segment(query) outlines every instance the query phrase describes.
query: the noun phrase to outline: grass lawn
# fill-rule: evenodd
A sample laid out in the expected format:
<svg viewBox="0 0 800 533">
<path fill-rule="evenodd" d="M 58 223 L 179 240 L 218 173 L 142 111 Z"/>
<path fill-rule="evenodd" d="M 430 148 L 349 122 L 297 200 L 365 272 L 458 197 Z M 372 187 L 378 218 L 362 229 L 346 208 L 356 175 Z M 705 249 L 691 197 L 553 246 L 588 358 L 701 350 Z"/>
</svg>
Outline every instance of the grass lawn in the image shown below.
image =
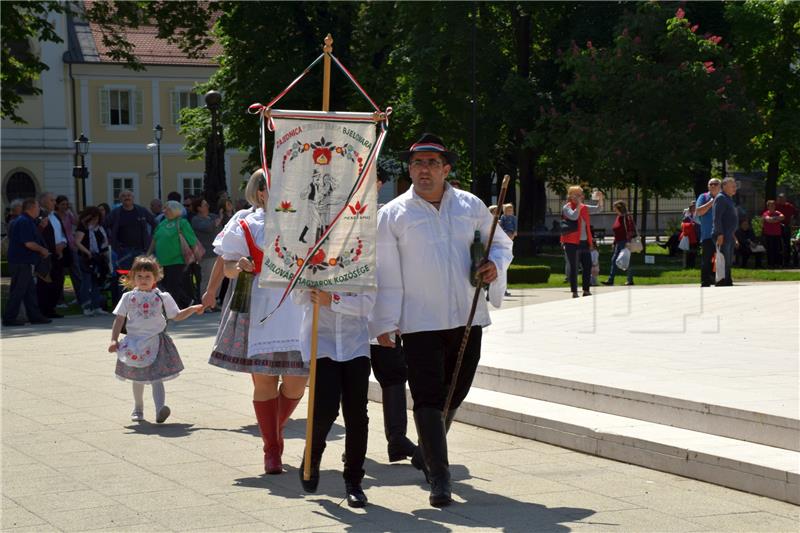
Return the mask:
<svg viewBox="0 0 800 533">
<path fill-rule="evenodd" d="M 668 251 L 653 243 L 648 243 L 647 255 L 655 256 L 655 264 L 644 265 L 644 254 L 633 254 L 631 262 L 634 272 L 634 283 L 638 285 L 687 284 L 699 284 L 701 258 L 698 254 L 696 262 L 697 267 L 692 269 L 683 269 L 682 264 L 682 256 L 669 257 Z M 510 288 L 531 288 L 564 287 L 564 257 L 560 248 L 548 247 L 542 254 L 532 257 L 515 257 L 511 269 L 515 265 L 547 265 L 551 267 L 551 274 L 547 283 L 529 284 L 511 284 Z M 800 281 L 800 269 L 786 269 L 776 270 L 733 267 L 732 274 L 734 281 Z M 599 282 L 608 278 L 612 249 L 610 245 L 600 245 L 600 271 Z M 625 284 L 625 273 L 621 272 L 614 281 L 618 284 Z M 753 265 L 753 257 L 749 262 Z"/>
</svg>

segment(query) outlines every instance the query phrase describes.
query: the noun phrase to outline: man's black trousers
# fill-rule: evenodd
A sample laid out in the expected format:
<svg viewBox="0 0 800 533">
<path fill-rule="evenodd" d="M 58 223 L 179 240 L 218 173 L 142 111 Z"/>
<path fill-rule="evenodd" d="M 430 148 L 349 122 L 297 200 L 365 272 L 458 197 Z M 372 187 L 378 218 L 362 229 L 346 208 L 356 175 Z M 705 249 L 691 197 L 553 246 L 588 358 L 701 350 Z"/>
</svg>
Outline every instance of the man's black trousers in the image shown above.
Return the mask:
<svg viewBox="0 0 800 533">
<path fill-rule="evenodd" d="M 428 408 L 443 410 L 447 395 L 454 371 L 458 352 L 465 328 L 459 327 L 454 329 L 403 334 L 403 352 L 407 360 L 409 386 L 414 402 L 413 409 Z M 481 326 L 472 326 L 457 382 L 450 410 L 457 409 L 465 398 L 471 386 L 480 358 L 482 331 Z"/>
</svg>

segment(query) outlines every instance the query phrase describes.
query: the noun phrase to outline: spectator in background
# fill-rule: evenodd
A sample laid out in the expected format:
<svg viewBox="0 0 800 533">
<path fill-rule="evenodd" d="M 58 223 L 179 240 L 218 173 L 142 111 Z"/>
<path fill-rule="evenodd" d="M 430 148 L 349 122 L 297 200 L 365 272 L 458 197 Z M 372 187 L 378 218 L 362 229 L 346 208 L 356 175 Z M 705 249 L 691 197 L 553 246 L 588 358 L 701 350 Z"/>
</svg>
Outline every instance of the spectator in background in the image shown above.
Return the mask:
<svg viewBox="0 0 800 533">
<path fill-rule="evenodd" d="M 724 279 L 717 282 L 715 286 L 733 286 L 731 271 L 734 262 L 735 238 L 735 233 L 738 228 L 738 211 L 733 199 L 737 189 L 735 178 L 729 177 L 723 180 L 721 185 L 722 191 L 715 197 L 712 212 L 713 216 L 712 235 L 719 253 L 723 254 L 725 266 Z"/>
<path fill-rule="evenodd" d="M 687 238 L 689 245 L 689 250 L 684 250 L 683 257 L 683 268 L 694 268 L 696 263 L 696 259 L 698 244 L 698 239 L 696 230 L 697 226 L 690 215 L 686 215 L 681 225 L 681 231 L 679 239 L 681 240 L 685 237 Z"/>
<path fill-rule="evenodd" d="M 241 210 L 246 209 L 250 206 L 245 198 L 240 198 L 236 200 L 235 205 L 235 211 L 233 212 L 237 212 Z"/>
<path fill-rule="evenodd" d="M 448 182 L 453 188 L 458 189 L 462 189 L 461 185 L 458 179 L 450 179 Z"/>
<path fill-rule="evenodd" d="M 39 309 L 47 318 L 63 318 L 63 315 L 56 312 L 56 306 L 63 294 L 64 274 L 64 255 L 68 248 L 68 243 L 64 231 L 62 222 L 55 211 L 56 205 L 56 198 L 51 192 L 44 192 L 39 197 L 39 203 L 42 208 L 41 216 L 45 217 L 40 225 L 40 231 L 46 246 L 51 253 L 49 279 L 40 277 L 36 284 Z"/>
<path fill-rule="evenodd" d="M 714 198 L 720 191 L 721 181 L 715 177 L 708 181 L 708 192 L 702 193 L 698 198 L 696 202 L 696 217 L 700 223 L 700 247 L 702 252 L 701 275 L 701 287 L 708 287 L 714 283 L 714 276 L 712 270 L 712 260 L 715 253 L 715 244 L 712 238 L 713 215 L 712 210 Z"/>
<path fill-rule="evenodd" d="M 782 224 L 785 218 L 784 214 L 777 210 L 775 200 L 768 200 L 766 204 L 767 208 L 762 214 L 763 226 L 762 233 L 765 243 L 767 258 L 767 264 L 768 268 L 778 268 L 781 264 L 782 230 Z"/>
<path fill-rule="evenodd" d="M 609 276 L 607 281 L 601 282 L 605 285 L 610 286 L 614 284 L 614 279 L 618 269 L 616 262 L 619 255 L 626 247 L 627 243 L 633 239 L 636 233 L 634 220 L 628 212 L 626 202 L 619 200 L 612 204 L 617 216 L 612 226 L 612 230 L 614 235 L 612 256 Z M 633 269 L 630 263 L 627 272 L 627 278 L 626 285 L 633 285 Z"/>
<path fill-rule="evenodd" d="M 595 206 L 591 206 L 583 203 L 584 197 L 583 189 L 576 185 L 568 188 L 567 202 L 562 208 L 562 216 L 564 220 L 576 222 L 575 230 L 566 233 L 562 233 L 561 238 L 567 257 L 569 265 L 569 279 L 573 298 L 579 297 L 577 287 L 578 262 L 580 261 L 582 270 L 582 280 L 583 296 L 591 296 L 590 288 L 591 284 L 591 260 L 590 249 L 593 244 L 593 238 L 591 233 L 590 212 L 598 212 L 602 207 L 602 196 L 601 203 Z"/>
<path fill-rule="evenodd" d="M 111 212 L 109 219 L 110 232 L 109 237 L 111 246 L 116 255 L 117 261 L 116 268 L 129 270 L 135 257 L 143 255 L 150 245 L 152 232 L 155 225 L 154 219 L 149 210 L 139 205 L 134 204 L 134 196 L 131 190 L 122 190 L 119 196 L 120 205 Z"/>
<path fill-rule="evenodd" d="M 11 222 L 22 214 L 23 210 L 22 206 L 24 201 L 21 199 L 16 199 L 11 201 L 9 205 L 9 210 L 6 216 L 5 221 L 9 226 Z"/>
<path fill-rule="evenodd" d="M 201 197 L 195 199 L 193 205 L 193 210 L 196 214 L 191 219 L 191 225 L 197 237 L 205 249 L 205 255 L 200 262 L 200 280 L 195 286 L 196 301 L 201 302 L 200 294 L 201 296 L 205 291 L 211 276 L 211 272 L 217 255 L 213 252 L 213 242 L 222 227 L 220 218 L 216 214 L 210 213 L 210 206 L 206 200 Z"/>
<path fill-rule="evenodd" d="M 195 198 L 193 195 L 187 195 L 183 201 L 184 212 L 184 216 L 191 222 L 192 217 L 194 216 L 195 212 L 193 207 Z"/>
<path fill-rule="evenodd" d="M 69 275 L 72 282 L 72 287 L 77 297 L 80 287 L 80 274 L 77 263 L 77 251 L 74 234 L 78 222 L 77 217 L 71 208 L 71 205 L 68 198 L 63 195 L 59 195 L 56 199 L 56 213 L 62 224 L 63 229 L 67 242 L 67 246 L 63 252 L 63 260 L 62 262 L 65 273 Z M 63 284 L 57 307 L 67 307 L 64 301 Z"/>
<path fill-rule="evenodd" d="M 518 231 L 518 223 L 517 218 L 514 214 L 514 207 L 512 203 L 507 203 L 503 205 L 503 212 L 499 220 L 499 224 L 512 241 L 515 239 Z"/>
<path fill-rule="evenodd" d="M 686 216 L 690 218 L 692 222 L 695 222 L 696 212 L 696 201 L 692 201 L 689 206 L 689 207 L 683 210 L 682 219 L 686 219 Z"/>
<path fill-rule="evenodd" d="M 786 200 L 786 195 L 782 193 L 777 196 L 775 209 L 784 215 L 784 219 L 782 223 L 781 233 L 783 264 L 784 267 L 788 268 L 792 265 L 791 252 L 791 241 L 793 222 L 798 210 L 794 205 Z"/>
<path fill-rule="evenodd" d="M 163 267 L 164 276 L 159 284 L 161 289 L 171 294 L 181 309 L 188 307 L 191 302 L 193 293 L 190 274 L 182 254 L 179 233 L 182 234 L 187 243 L 191 248 L 197 242 L 197 238 L 189 222 L 181 216 L 183 207 L 178 201 L 168 201 L 164 209 L 165 218 L 155 229 L 151 246 L 159 263 Z"/>
<path fill-rule="evenodd" d="M 101 226 L 106 230 L 106 234 L 110 236 L 110 224 L 111 220 L 110 216 L 111 210 L 110 206 L 106 203 L 101 203 L 97 205 L 97 206 L 100 211 L 101 217 Z"/>
<path fill-rule="evenodd" d="M 234 208 L 233 204 L 231 200 L 226 196 L 221 198 L 220 198 L 217 204 L 217 214 L 220 220 L 220 226 L 224 227 L 234 214 Z"/>
<path fill-rule="evenodd" d="M 155 197 L 150 203 L 150 211 L 155 220 L 155 218 L 162 214 L 163 209 L 163 205 L 161 200 Z"/>
<path fill-rule="evenodd" d="M 79 221 L 75 236 L 79 259 L 78 263 L 81 276 L 80 290 L 77 294 L 84 316 L 105 315 L 110 314 L 103 309 L 103 299 L 101 289 L 110 273 L 110 263 L 108 238 L 100 222 L 100 210 L 93 206 L 89 206 L 79 215 Z"/>
<path fill-rule="evenodd" d="M 762 268 L 762 261 L 765 251 L 765 247 L 759 243 L 748 219 L 741 219 L 741 221 L 735 235 L 737 244 L 735 252 L 738 266 L 746 269 L 750 255 L 755 256 L 755 268 Z"/>
<path fill-rule="evenodd" d="M 3 309 L 2 324 L 5 327 L 25 325 L 17 319 L 21 305 L 24 304 L 28 318 L 33 323 L 48 323 L 52 321 L 44 316 L 39 309 L 34 278 L 34 269 L 42 260 L 47 258 L 50 254 L 39 232 L 37 219 L 40 215 L 40 207 L 36 199 L 30 198 L 23 201 L 21 207 L 22 211 L 20 215 L 13 220 L 9 229 L 8 272 L 11 278 L 10 288 L 8 300 Z"/>
</svg>

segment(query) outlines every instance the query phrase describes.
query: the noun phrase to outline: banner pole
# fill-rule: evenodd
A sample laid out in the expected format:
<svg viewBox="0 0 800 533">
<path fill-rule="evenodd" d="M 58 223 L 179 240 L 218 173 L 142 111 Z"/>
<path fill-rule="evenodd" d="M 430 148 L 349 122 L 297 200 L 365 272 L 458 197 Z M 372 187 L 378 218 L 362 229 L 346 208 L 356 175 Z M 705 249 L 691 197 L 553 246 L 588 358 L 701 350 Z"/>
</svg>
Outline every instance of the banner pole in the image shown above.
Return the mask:
<svg viewBox="0 0 800 533">
<path fill-rule="evenodd" d="M 315 302 L 313 306 L 310 361 L 309 370 L 309 385 L 305 449 L 303 471 L 303 478 L 306 482 L 311 479 L 311 461 L 315 396 L 316 369 L 318 342 L 319 303 Z M 330 110 L 330 84 L 331 58 L 333 38 L 330 33 L 324 38 L 323 79 L 322 111 L 326 112 Z"/>
</svg>

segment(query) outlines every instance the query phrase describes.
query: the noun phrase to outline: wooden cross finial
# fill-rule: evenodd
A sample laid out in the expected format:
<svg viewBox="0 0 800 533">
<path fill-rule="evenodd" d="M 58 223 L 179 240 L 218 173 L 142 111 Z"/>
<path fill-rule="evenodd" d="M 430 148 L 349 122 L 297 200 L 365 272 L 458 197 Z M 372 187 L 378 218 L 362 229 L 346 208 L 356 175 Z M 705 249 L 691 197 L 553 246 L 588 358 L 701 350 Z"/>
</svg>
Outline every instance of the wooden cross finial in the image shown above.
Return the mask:
<svg viewBox="0 0 800 533">
<path fill-rule="evenodd" d="M 332 36 L 330 33 L 325 37 L 324 42 L 323 51 L 328 54 L 332 53 L 333 46 L 332 48 L 333 40 Z"/>
</svg>

